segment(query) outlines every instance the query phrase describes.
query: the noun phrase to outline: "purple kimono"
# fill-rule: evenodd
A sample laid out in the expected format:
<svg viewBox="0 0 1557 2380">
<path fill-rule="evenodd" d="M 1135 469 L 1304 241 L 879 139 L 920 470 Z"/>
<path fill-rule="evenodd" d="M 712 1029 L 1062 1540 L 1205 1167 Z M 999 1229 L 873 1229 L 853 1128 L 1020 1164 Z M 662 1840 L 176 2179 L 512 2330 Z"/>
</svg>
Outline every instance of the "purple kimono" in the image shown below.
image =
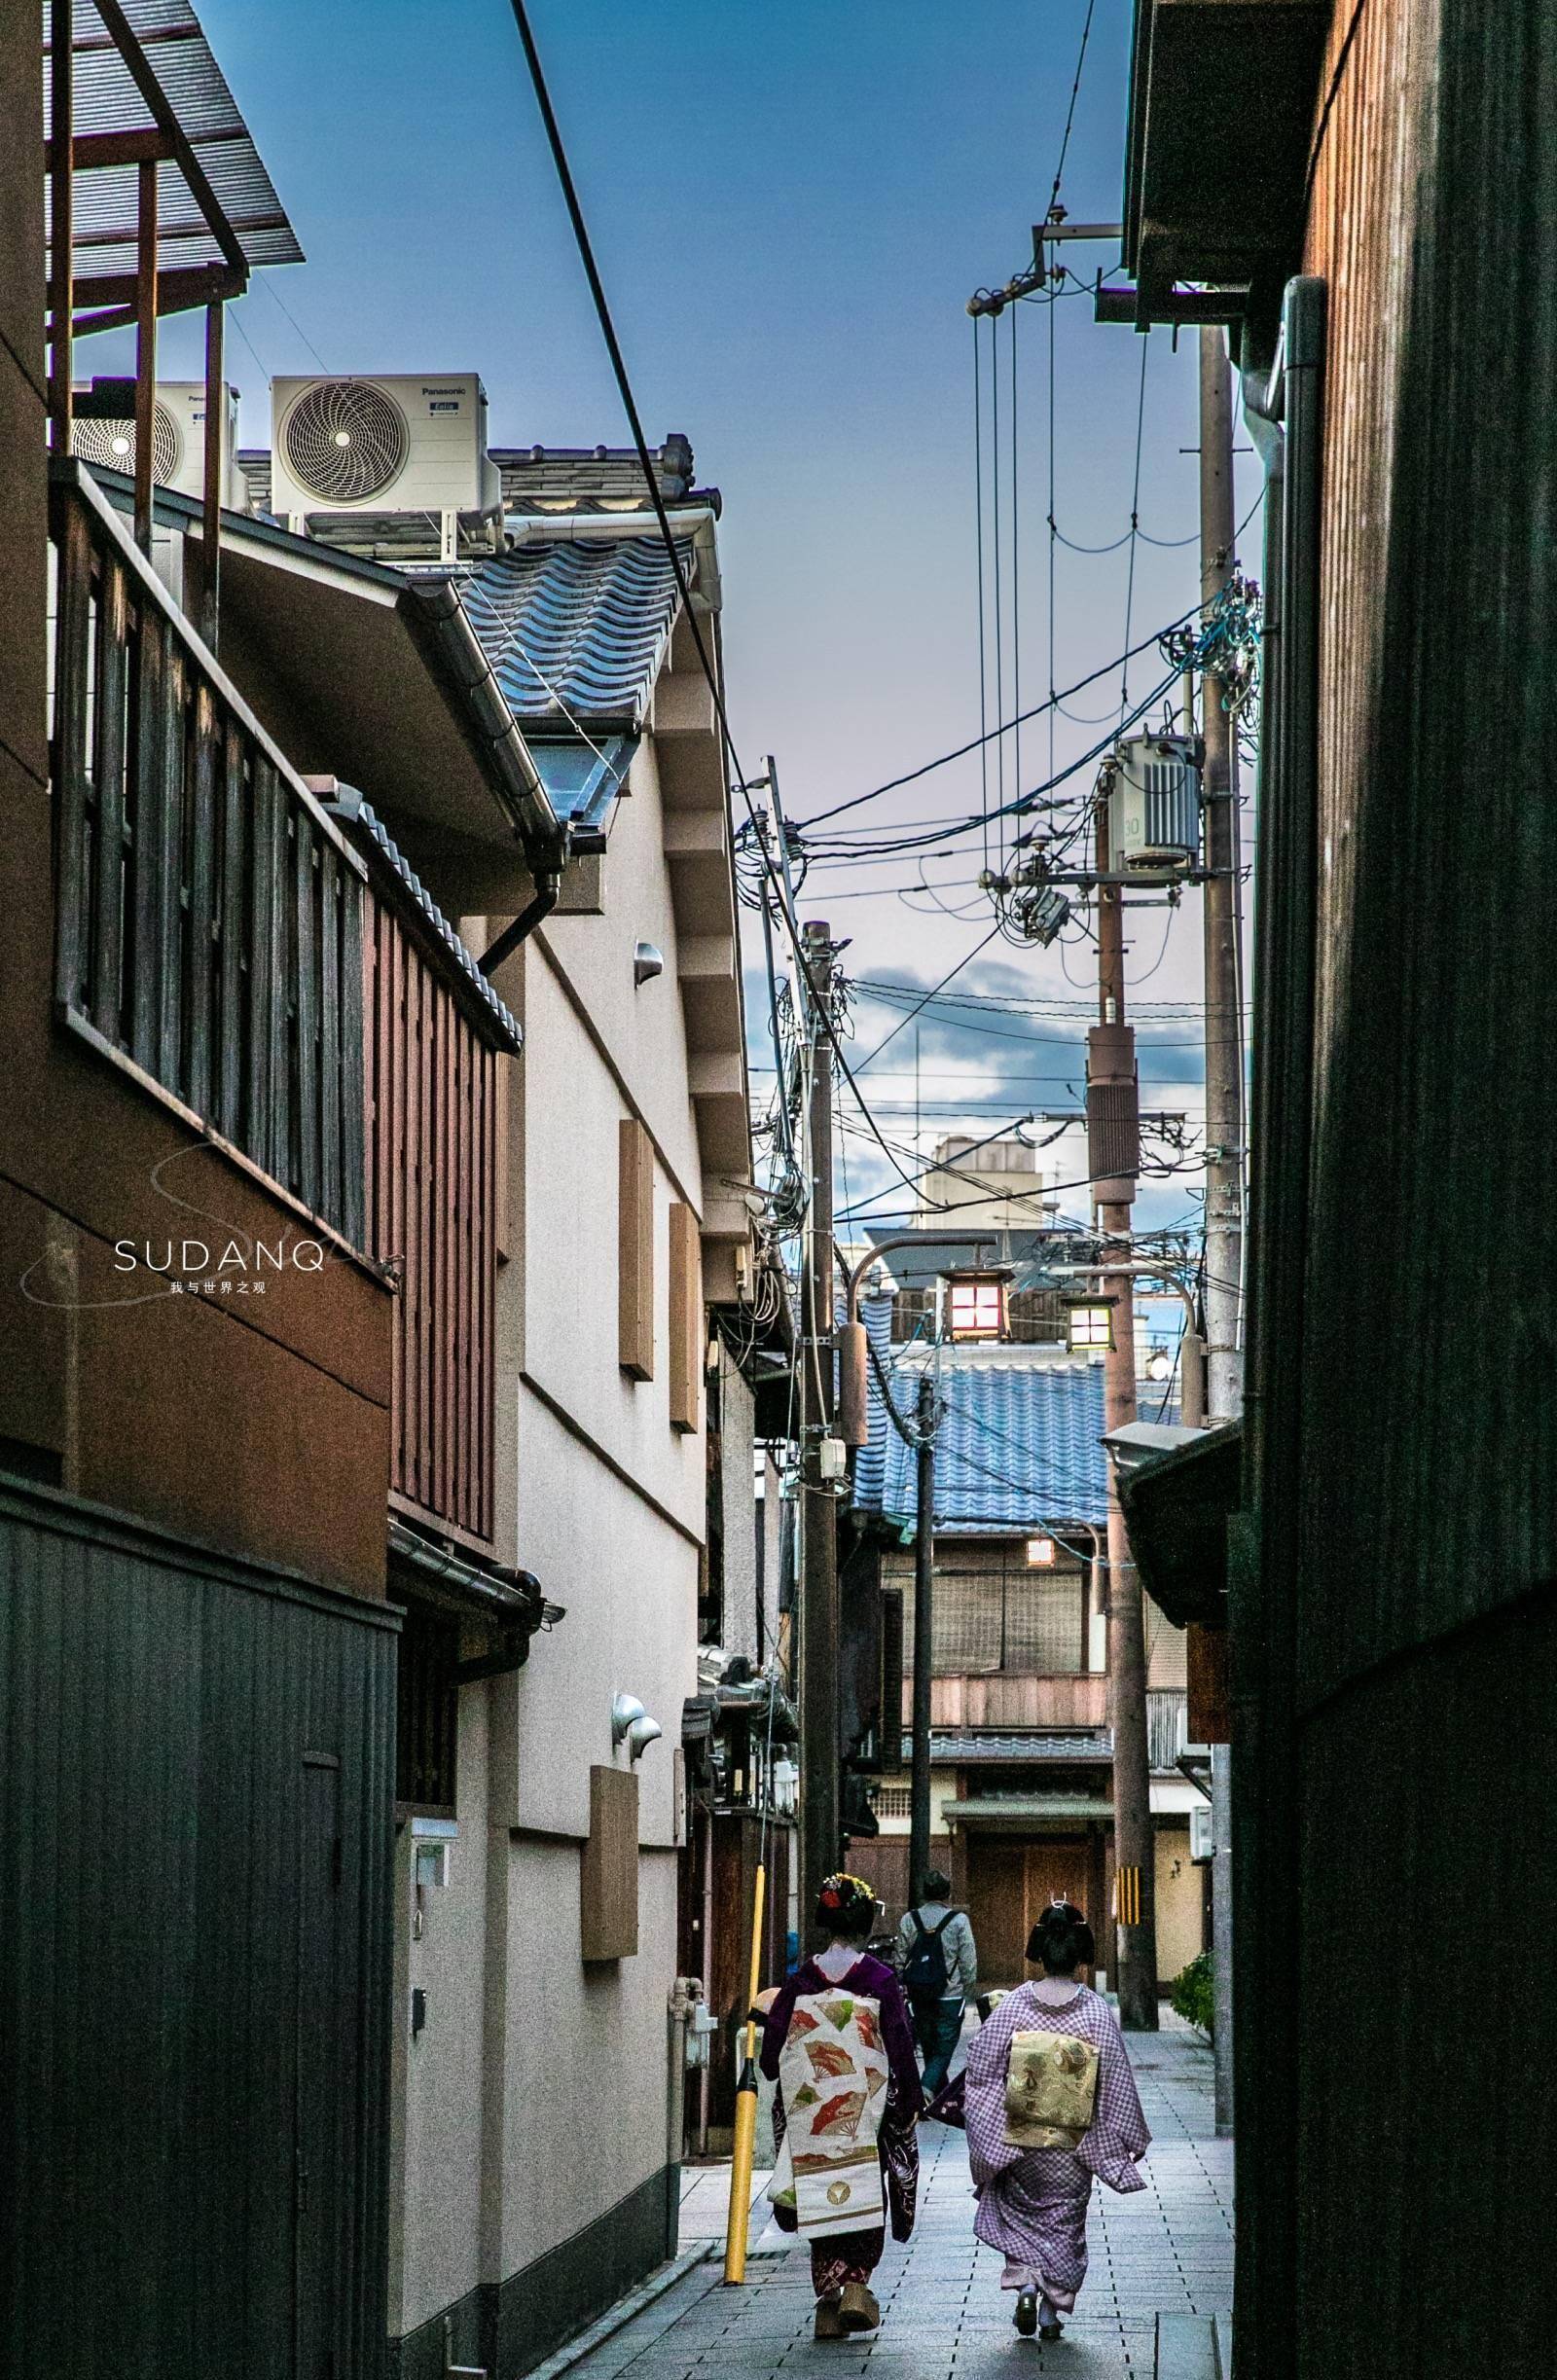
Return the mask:
<svg viewBox="0 0 1557 2380">
<path fill-rule="evenodd" d="M 971 2168 L 979 2198 L 975 2235 L 1008 2258 L 1004 2287 L 1037 2286 L 1062 2311 L 1071 2309 L 1087 2271 L 1086 2218 L 1095 2176 L 1119 2193 L 1145 2187 L 1136 2166 L 1150 2141 L 1118 2022 L 1105 2001 L 1088 1988 L 1077 1984 L 1074 1998 L 1057 2006 L 1044 2004 L 1028 1983 L 1002 2001 L 973 2039 L 966 2062 L 965 2108 Z M 1006 2145 L 1005 2095 L 1010 2040 L 1019 2030 L 1068 2034 L 1096 2045 L 1099 2061 L 1093 2121 L 1075 2149 L 1022 2149 Z"/>
<path fill-rule="evenodd" d="M 887 2094 L 877 2136 L 893 2238 L 906 2241 L 913 2229 L 919 2176 L 917 2122 L 923 2104 L 910 2018 L 898 1979 L 887 1965 L 863 1952 L 842 1978 L 831 1977 L 813 1960 L 808 1958 L 780 1989 L 766 2020 L 760 2062 L 763 2075 L 778 2082 L 780 2057 L 797 1997 L 844 1991 L 877 2000 L 881 2009 L 882 2042 L 888 2064 Z M 885 2250 L 885 2226 L 829 2236 L 811 2242 L 814 2290 L 818 2297 L 834 2294 L 850 2282 L 865 2283 Z M 781 2230 L 792 2231 L 799 2227 L 793 2210 L 777 2205 L 774 2216 Z M 776 2141 L 783 2139 L 785 2121 L 781 2091 L 773 2110 Z"/>
</svg>

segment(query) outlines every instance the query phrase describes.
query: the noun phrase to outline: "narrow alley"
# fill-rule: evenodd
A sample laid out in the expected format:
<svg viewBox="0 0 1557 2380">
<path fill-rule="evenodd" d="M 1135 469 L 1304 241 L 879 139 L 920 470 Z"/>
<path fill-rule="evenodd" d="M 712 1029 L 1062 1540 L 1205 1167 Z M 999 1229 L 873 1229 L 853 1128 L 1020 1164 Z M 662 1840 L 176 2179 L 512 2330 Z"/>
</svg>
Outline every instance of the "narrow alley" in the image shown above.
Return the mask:
<svg viewBox="0 0 1557 2380">
<path fill-rule="evenodd" d="M 875 2280 L 885 2318 L 877 2335 L 815 2343 L 807 2251 L 765 2221 L 766 2201 L 756 2201 L 747 2283 L 736 2289 L 722 2283 L 721 2241 L 626 2325 L 599 2338 L 581 2359 L 571 2349 L 544 2367 L 545 2380 L 569 2372 L 584 2380 L 755 2380 L 823 2371 L 877 2380 L 982 2380 L 1014 2370 L 1064 2373 L 1068 2380 L 1110 2380 L 1154 2371 L 1158 2316 L 1192 2318 L 1204 2330 L 1203 2369 L 1211 2372 L 1209 2320 L 1232 2305 L 1232 2143 L 1213 2137 L 1212 2058 L 1200 2039 L 1170 2018 L 1157 2037 L 1131 2037 L 1132 2054 L 1153 2144 L 1141 2168 L 1147 2190 L 1125 2198 L 1097 2187 L 1089 2222 L 1090 2271 L 1076 2309 L 1057 2346 L 1015 2338 L 1011 2298 L 999 2292 L 1000 2256 L 972 2239 L 972 2202 L 964 2135 L 933 2122 L 921 2128 L 922 2185 L 916 2233 L 906 2245 L 889 2244 Z M 705 2229 L 709 2188 L 724 2182 L 723 2172 L 698 2180 L 687 2196 L 700 2233 Z"/>
</svg>

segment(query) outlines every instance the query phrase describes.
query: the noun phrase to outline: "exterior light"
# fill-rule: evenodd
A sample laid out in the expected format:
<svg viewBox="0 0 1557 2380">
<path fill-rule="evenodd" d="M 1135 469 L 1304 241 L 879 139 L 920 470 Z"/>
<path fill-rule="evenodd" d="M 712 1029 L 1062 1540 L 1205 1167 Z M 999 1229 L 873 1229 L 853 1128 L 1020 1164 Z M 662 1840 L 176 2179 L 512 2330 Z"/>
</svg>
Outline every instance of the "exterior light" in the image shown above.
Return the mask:
<svg viewBox="0 0 1557 2380">
<path fill-rule="evenodd" d="M 1004 1330 L 1004 1283 L 997 1280 L 954 1280 L 949 1288 L 951 1336 L 955 1340 L 999 1340 Z"/>
<path fill-rule="evenodd" d="M 1174 1369 L 1173 1359 L 1164 1349 L 1156 1349 L 1149 1357 L 1146 1368 L 1147 1376 L 1154 1382 L 1165 1382 L 1171 1377 Z"/>
<path fill-rule="evenodd" d="M 774 1761 L 771 1773 L 772 1806 L 778 1815 L 792 1816 L 796 1808 L 799 1772 L 796 1764 L 785 1756 Z"/>
<path fill-rule="evenodd" d="M 1077 1302 L 1068 1307 L 1068 1345 L 1072 1351 L 1107 1351 L 1113 1347 L 1111 1305 L 1105 1303 Z"/>
<path fill-rule="evenodd" d="M 656 979 L 664 973 L 666 962 L 662 952 L 651 941 L 639 940 L 634 944 L 634 986 L 640 988 L 646 983 Z"/>
<path fill-rule="evenodd" d="M 1054 1567 L 1057 1555 L 1056 1540 L 1051 1536 L 1043 1535 L 1027 1539 L 1026 1556 L 1028 1567 Z"/>
</svg>

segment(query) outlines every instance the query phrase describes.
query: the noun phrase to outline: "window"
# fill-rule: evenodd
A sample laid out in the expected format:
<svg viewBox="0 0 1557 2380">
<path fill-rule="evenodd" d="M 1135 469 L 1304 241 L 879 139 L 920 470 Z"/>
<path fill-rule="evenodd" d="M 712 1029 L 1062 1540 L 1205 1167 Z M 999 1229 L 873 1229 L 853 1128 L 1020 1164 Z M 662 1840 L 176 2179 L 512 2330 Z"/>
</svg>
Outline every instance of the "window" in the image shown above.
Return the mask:
<svg viewBox="0 0 1557 2380">
<path fill-rule="evenodd" d="M 931 1673 L 936 1676 L 1079 1675 L 1086 1669 L 1084 1570 L 1074 1566 L 1042 1569 L 1027 1568 L 1025 1545 L 963 1543 L 957 1555 L 942 1556 L 935 1564 Z M 907 1555 L 887 1558 L 883 1583 L 901 1584 L 904 1605 L 903 1670 L 911 1674 L 913 1635 L 913 1560 Z"/>
<path fill-rule="evenodd" d="M 1060 1344 L 1066 1339 L 1066 1318 L 1061 1293 L 1056 1289 L 1014 1290 L 1007 1298 L 1008 1336 L 1012 1342 L 1020 1344 Z"/>
<path fill-rule="evenodd" d="M 997 1280 L 953 1280 L 949 1286 L 951 1334 L 954 1340 L 997 1340 L 1002 1336 L 1004 1325 L 1004 1284 Z"/>
<path fill-rule="evenodd" d="M 647 1130 L 637 1118 L 622 1118 L 619 1129 L 619 1361 L 623 1370 L 636 1381 L 652 1380 L 654 1368 L 654 1157 Z"/>
<path fill-rule="evenodd" d="M 918 1288 L 906 1288 L 897 1290 L 892 1299 L 890 1333 L 892 1344 L 905 1344 L 918 1338 L 933 1336 L 933 1291 Z"/>
</svg>

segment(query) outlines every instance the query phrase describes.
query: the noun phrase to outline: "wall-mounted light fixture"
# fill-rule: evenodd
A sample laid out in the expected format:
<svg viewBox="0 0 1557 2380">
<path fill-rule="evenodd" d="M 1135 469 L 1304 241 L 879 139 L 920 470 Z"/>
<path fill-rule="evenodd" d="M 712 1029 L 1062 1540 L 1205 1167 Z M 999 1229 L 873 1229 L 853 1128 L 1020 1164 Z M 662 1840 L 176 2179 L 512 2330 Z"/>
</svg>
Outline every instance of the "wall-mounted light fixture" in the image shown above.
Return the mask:
<svg viewBox="0 0 1557 2380">
<path fill-rule="evenodd" d="M 634 945 L 634 987 L 639 987 L 663 974 L 665 970 L 665 958 L 658 947 L 646 940 L 638 940 Z"/>
<path fill-rule="evenodd" d="M 1028 1538 L 1026 1545 L 1026 1560 L 1029 1567 L 1050 1568 L 1055 1566 L 1057 1557 L 1057 1542 L 1050 1534 Z"/>
<path fill-rule="evenodd" d="M 631 1761 L 636 1762 L 649 1744 L 663 1736 L 661 1724 L 649 1714 L 638 1698 L 620 1692 L 612 1702 L 612 1741 L 614 1746 L 627 1745 Z"/>
</svg>

